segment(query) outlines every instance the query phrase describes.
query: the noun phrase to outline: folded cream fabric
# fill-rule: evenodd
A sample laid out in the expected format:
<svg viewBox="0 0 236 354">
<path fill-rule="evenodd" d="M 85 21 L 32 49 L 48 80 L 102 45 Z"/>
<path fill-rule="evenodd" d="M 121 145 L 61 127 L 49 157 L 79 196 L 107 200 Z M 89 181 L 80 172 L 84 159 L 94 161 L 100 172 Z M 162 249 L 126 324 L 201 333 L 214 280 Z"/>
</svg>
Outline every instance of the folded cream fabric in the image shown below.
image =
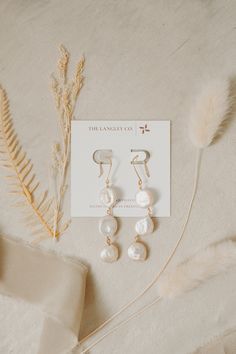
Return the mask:
<svg viewBox="0 0 236 354">
<path fill-rule="evenodd" d="M 84 265 L 73 259 L 60 257 L 53 253 L 47 253 L 39 249 L 27 246 L 21 242 L 17 241 L 1 236 L 0 239 L 0 293 L 6 295 L 26 301 L 37 306 L 44 313 L 45 319 L 39 347 L 38 354 L 55 354 L 68 353 L 77 343 L 84 302 L 85 286 L 87 269 Z"/>
<path fill-rule="evenodd" d="M 204 346 L 195 351 L 191 354 L 235 354 L 236 352 L 236 329 L 235 329 L 231 331 L 228 331 L 224 334 L 216 338 L 215 338 L 210 342 Z"/>
</svg>

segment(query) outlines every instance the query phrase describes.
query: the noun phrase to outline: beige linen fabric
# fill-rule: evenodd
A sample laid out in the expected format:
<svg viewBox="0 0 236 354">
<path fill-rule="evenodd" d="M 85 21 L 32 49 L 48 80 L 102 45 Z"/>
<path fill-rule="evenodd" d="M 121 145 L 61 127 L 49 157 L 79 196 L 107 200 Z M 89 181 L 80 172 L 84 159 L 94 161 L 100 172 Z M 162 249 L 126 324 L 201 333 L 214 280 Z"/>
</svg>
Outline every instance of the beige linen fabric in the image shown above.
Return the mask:
<svg viewBox="0 0 236 354">
<path fill-rule="evenodd" d="M 5 237 L 0 237 L 0 294 L 13 297 L 16 301 L 20 299 L 38 307 L 43 313 L 45 318 L 39 346 L 38 354 L 49 354 L 56 353 L 58 354 L 68 352 L 76 345 L 80 326 L 84 303 L 85 284 L 87 268 L 78 262 L 63 258 L 51 253 L 47 253 L 35 248 L 28 247 L 21 242 L 11 240 Z"/>
<path fill-rule="evenodd" d="M 81 324 L 80 337 L 84 336 L 140 292 L 154 276 L 166 260 L 179 236 L 190 197 L 194 170 L 195 151 L 189 141 L 187 129 L 188 114 L 194 97 L 208 79 L 229 75 L 235 78 L 236 68 L 235 24 L 236 6 L 235 0 L 192 0 L 119 0 L 69 0 L 5 0 L 0 2 L 0 82 L 8 92 L 15 126 L 24 147 L 33 161 L 42 185 L 46 188 L 50 183 L 48 170 L 52 142 L 58 139 L 56 124 L 56 114 L 50 88 L 50 76 L 54 69 L 58 57 L 57 46 L 63 42 L 72 54 L 72 65 L 84 53 L 86 57 L 85 84 L 80 97 L 76 118 L 85 119 L 167 119 L 172 121 L 172 135 L 171 218 L 159 218 L 159 228 L 145 239 L 151 252 L 148 261 L 142 264 L 132 263 L 127 256 L 127 248 L 133 239 L 135 218 L 124 218 L 118 222 L 120 226 L 117 238 L 121 253 L 121 259 L 114 265 L 103 264 L 98 257 L 104 241 L 98 234 L 98 218 L 74 219 L 69 229 L 60 242 L 55 244 L 50 240 L 43 243 L 43 248 L 77 257 L 89 267 L 87 282 L 84 313 Z M 232 271 L 210 281 L 196 290 L 172 301 L 163 301 L 104 340 L 92 350 L 90 354 L 189 354 L 217 335 L 236 327 L 236 273 Z M 203 157 L 198 192 L 187 232 L 172 264 L 176 264 L 210 244 L 226 238 L 235 237 L 236 229 L 235 207 L 236 203 L 236 165 L 235 161 L 236 141 L 236 124 L 235 119 L 220 140 L 206 151 Z M 0 298 L 0 354 L 35 354 L 41 331 L 41 317 L 28 305 L 16 303 L 10 299 Z M 12 199 L 7 193 L 5 181 L 0 177 L 0 229 L 6 234 L 31 241 L 33 237 L 22 221 L 21 211 L 11 207 Z M 155 288 L 134 306 L 133 310 L 145 305 L 157 295 Z M 65 211 L 69 214 L 70 207 L 68 200 Z"/>
<path fill-rule="evenodd" d="M 193 354 L 235 354 L 236 352 L 236 331 L 232 330 L 212 340 L 211 342 L 204 346 L 196 350 Z"/>
</svg>

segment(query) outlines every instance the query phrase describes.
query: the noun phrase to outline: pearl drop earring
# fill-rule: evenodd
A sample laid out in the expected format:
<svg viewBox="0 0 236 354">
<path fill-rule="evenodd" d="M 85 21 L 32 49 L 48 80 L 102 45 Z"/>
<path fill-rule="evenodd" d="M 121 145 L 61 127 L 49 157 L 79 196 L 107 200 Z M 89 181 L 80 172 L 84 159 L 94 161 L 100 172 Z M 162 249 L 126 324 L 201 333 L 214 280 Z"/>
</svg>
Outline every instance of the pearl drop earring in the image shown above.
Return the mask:
<svg viewBox="0 0 236 354">
<path fill-rule="evenodd" d="M 142 179 L 135 165 L 141 164 L 144 165 L 146 176 L 150 177 L 149 171 L 147 165 L 147 161 L 149 160 L 150 156 L 149 152 L 145 150 L 131 150 L 131 152 L 139 151 L 145 153 L 146 156 L 144 160 L 138 160 L 139 156 L 138 154 L 132 159 L 131 163 L 133 166 L 136 174 L 138 178 L 138 184 L 139 190 L 136 194 L 135 198 L 136 202 L 139 207 L 147 209 L 147 215 L 143 218 L 137 221 L 135 225 L 135 230 L 136 234 L 134 242 L 129 246 L 128 251 L 128 256 L 133 260 L 138 261 L 142 261 L 146 260 L 147 256 L 147 250 L 146 246 L 142 240 L 141 241 L 141 236 L 147 235 L 152 233 L 154 229 L 154 224 L 152 218 L 152 207 L 154 200 L 152 192 L 147 188 L 142 187 L 143 183 Z"/>
<path fill-rule="evenodd" d="M 110 263 L 115 262 L 119 256 L 119 252 L 117 246 L 113 244 L 114 242 L 114 237 L 118 229 L 117 220 L 113 215 L 113 208 L 117 201 L 117 197 L 115 189 L 111 185 L 110 181 L 110 177 L 112 166 L 112 150 L 96 150 L 93 155 L 94 162 L 98 163 L 100 167 L 100 172 L 99 177 L 103 176 L 103 164 L 110 164 L 108 174 L 105 180 L 105 187 L 100 191 L 99 195 L 99 199 L 102 204 L 107 208 L 107 215 L 101 218 L 99 222 L 99 231 L 101 235 L 105 237 L 106 244 L 100 254 L 100 258 L 105 262 Z"/>
</svg>

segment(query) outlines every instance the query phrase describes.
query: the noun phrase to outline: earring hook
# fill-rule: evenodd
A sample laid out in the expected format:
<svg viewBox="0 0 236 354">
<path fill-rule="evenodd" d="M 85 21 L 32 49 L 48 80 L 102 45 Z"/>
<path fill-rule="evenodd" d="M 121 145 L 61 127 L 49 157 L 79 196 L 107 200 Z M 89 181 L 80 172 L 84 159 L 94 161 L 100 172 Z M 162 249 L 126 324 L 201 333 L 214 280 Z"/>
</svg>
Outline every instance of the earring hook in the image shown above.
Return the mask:
<svg viewBox="0 0 236 354">
<path fill-rule="evenodd" d="M 142 185 L 142 179 L 135 165 L 136 164 L 138 163 L 136 161 L 139 156 L 140 155 L 136 155 L 132 160 L 131 163 L 133 166 L 136 174 L 138 178 L 138 183 L 141 188 Z"/>
<path fill-rule="evenodd" d="M 106 179 L 106 183 L 109 184 L 109 179 L 112 167 L 112 157 L 111 159 L 112 154 L 112 150 L 95 150 L 93 154 L 93 161 L 98 164 L 99 164 L 100 169 L 99 178 L 103 175 L 104 171 L 103 168 L 103 164 L 108 164 L 110 165 L 108 173 Z"/>
<path fill-rule="evenodd" d="M 136 161 L 135 163 L 138 164 L 143 164 L 148 162 L 150 158 L 150 152 L 148 150 L 140 149 L 131 149 L 131 152 L 141 152 L 145 154 L 145 158 L 141 160 Z"/>
<path fill-rule="evenodd" d="M 138 171 L 138 170 L 135 165 L 139 164 L 143 164 L 145 169 L 145 174 L 146 172 L 147 177 L 150 177 L 149 168 L 148 170 L 147 162 L 148 162 L 150 158 L 150 154 L 149 151 L 145 150 L 135 149 L 131 149 L 131 152 L 143 152 L 145 154 L 145 158 L 141 160 L 138 160 L 139 156 L 140 155 L 136 155 L 132 160 L 131 163 L 133 166 L 136 174 L 139 180 L 139 182 L 138 182 L 141 187 L 142 183 L 142 179 Z"/>
<path fill-rule="evenodd" d="M 109 156 L 110 165 L 108 173 L 106 179 L 106 183 L 108 186 L 109 182 L 109 179 L 112 168 L 112 160 Z"/>
</svg>

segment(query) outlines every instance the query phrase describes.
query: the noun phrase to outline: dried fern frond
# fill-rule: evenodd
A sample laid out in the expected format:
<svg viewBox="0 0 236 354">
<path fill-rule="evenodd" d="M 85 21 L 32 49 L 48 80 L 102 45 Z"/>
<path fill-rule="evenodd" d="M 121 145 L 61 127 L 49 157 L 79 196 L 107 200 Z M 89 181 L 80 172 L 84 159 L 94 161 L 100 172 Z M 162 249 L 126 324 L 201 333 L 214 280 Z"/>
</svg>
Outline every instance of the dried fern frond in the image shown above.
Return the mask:
<svg viewBox="0 0 236 354">
<path fill-rule="evenodd" d="M 0 87 L 0 167 L 5 168 L 8 172 L 5 177 L 10 187 L 9 193 L 13 194 L 22 198 L 22 200 L 15 203 L 15 206 L 24 208 L 27 213 L 25 217 L 25 220 L 28 225 L 32 227 L 32 232 L 40 236 L 46 234 L 50 236 L 54 236 L 53 223 L 53 219 L 54 211 L 52 206 L 53 200 L 48 198 L 47 192 L 39 192 L 39 184 L 33 171 L 33 164 L 27 157 L 20 144 L 14 129 L 10 113 L 7 95 L 4 89 Z"/>
</svg>

